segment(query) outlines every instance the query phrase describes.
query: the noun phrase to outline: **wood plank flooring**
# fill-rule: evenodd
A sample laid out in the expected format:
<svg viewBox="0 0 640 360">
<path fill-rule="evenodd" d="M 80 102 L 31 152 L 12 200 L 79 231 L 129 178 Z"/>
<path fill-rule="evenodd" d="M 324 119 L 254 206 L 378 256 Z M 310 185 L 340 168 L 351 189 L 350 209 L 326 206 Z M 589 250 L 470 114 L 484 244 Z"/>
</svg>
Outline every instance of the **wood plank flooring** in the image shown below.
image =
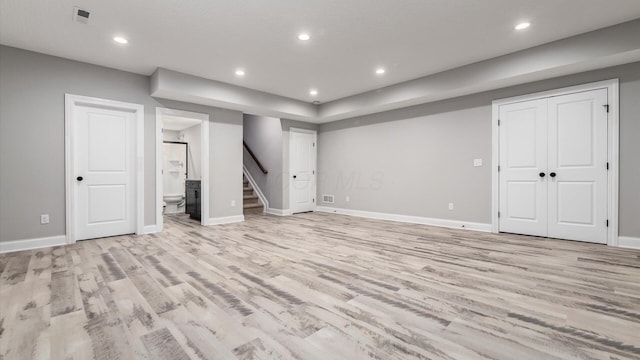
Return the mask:
<svg viewBox="0 0 640 360">
<path fill-rule="evenodd" d="M 286 217 L 251 215 L 242 223 L 204 228 L 182 216 L 167 216 L 163 233 L 140 236 L 124 236 L 79 242 L 75 245 L 0 255 L 0 359 L 469 359 L 640 359 L 640 252 L 597 245 L 506 234 L 498 235 L 356 218 L 331 214 L 313 213 Z"/>
</svg>

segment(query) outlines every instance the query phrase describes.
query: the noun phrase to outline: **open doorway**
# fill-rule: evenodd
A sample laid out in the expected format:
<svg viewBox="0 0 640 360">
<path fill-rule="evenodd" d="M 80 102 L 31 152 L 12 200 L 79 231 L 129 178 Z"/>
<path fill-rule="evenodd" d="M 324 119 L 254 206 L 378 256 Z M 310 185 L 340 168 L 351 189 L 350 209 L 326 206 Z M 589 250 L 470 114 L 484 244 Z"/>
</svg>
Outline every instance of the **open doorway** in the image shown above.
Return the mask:
<svg viewBox="0 0 640 360">
<path fill-rule="evenodd" d="M 178 221 L 186 221 L 205 224 L 208 217 L 209 191 L 208 170 L 209 156 L 209 115 L 165 108 L 157 108 L 156 117 L 157 126 L 156 137 L 156 164 L 157 168 L 156 181 L 157 193 L 156 202 L 157 210 L 156 221 L 158 225 L 158 231 L 162 230 L 165 218 L 169 216 Z"/>
</svg>

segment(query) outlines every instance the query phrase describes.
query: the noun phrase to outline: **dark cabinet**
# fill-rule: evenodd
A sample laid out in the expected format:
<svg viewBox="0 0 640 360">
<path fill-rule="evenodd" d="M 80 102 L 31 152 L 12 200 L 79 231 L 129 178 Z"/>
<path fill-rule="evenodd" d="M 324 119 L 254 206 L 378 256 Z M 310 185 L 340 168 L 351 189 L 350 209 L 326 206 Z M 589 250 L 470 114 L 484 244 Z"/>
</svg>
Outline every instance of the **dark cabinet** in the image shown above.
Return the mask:
<svg viewBox="0 0 640 360">
<path fill-rule="evenodd" d="M 201 218 L 201 180 L 186 180 L 185 182 L 186 192 L 186 205 L 185 212 L 190 215 L 190 218 L 200 220 Z"/>
</svg>

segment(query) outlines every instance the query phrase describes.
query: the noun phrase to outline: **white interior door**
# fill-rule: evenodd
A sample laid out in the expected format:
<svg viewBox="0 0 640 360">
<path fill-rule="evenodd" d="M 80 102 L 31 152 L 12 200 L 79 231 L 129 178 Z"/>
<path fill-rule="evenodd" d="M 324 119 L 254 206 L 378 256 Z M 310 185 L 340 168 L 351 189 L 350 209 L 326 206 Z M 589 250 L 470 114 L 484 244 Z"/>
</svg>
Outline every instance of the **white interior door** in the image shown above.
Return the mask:
<svg viewBox="0 0 640 360">
<path fill-rule="evenodd" d="M 290 206 L 292 213 L 297 213 L 311 211 L 315 211 L 315 198 L 316 186 L 315 182 L 316 150 L 316 133 L 300 130 L 291 129 L 290 136 Z"/>
<path fill-rule="evenodd" d="M 546 179 L 547 157 L 547 108 L 546 99 L 541 99 L 504 105 L 500 106 L 500 145 L 499 200 L 500 208 L 499 227 L 500 231 L 543 236 L 547 236 L 547 188 Z"/>
<path fill-rule="evenodd" d="M 548 180 L 549 197 L 548 236 L 558 238 L 603 243 L 607 242 L 607 157 L 607 111 L 604 105 L 607 104 L 607 89 L 601 89 L 592 91 L 584 92 L 549 98 L 548 102 L 549 112 L 548 165 L 550 176 Z"/>
<path fill-rule="evenodd" d="M 72 119 L 74 132 L 73 153 L 75 184 L 74 188 L 75 239 L 79 240 L 134 233 L 136 229 L 135 146 L 136 136 L 136 116 L 134 112 L 84 105 L 75 107 Z"/>
</svg>

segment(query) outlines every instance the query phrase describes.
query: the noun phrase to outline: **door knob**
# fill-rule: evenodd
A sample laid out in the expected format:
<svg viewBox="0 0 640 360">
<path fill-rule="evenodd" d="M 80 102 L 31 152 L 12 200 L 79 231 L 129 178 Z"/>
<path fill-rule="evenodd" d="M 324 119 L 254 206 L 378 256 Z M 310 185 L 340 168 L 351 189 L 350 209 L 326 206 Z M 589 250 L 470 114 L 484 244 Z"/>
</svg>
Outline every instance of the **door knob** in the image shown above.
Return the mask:
<svg viewBox="0 0 640 360">
<path fill-rule="evenodd" d="M 540 172 L 539 175 L 541 178 L 544 178 L 546 174 L 544 172 Z"/>
<path fill-rule="evenodd" d="M 551 175 L 549 176 L 553 178 L 556 177 L 556 173 L 554 172 L 552 172 L 548 175 Z"/>
<path fill-rule="evenodd" d="M 79 176 L 75 179 L 78 181 L 83 181 L 83 177 L 81 176 Z"/>
<path fill-rule="evenodd" d="M 293 178 L 296 179 L 297 177 L 297 175 L 293 175 Z"/>
</svg>

